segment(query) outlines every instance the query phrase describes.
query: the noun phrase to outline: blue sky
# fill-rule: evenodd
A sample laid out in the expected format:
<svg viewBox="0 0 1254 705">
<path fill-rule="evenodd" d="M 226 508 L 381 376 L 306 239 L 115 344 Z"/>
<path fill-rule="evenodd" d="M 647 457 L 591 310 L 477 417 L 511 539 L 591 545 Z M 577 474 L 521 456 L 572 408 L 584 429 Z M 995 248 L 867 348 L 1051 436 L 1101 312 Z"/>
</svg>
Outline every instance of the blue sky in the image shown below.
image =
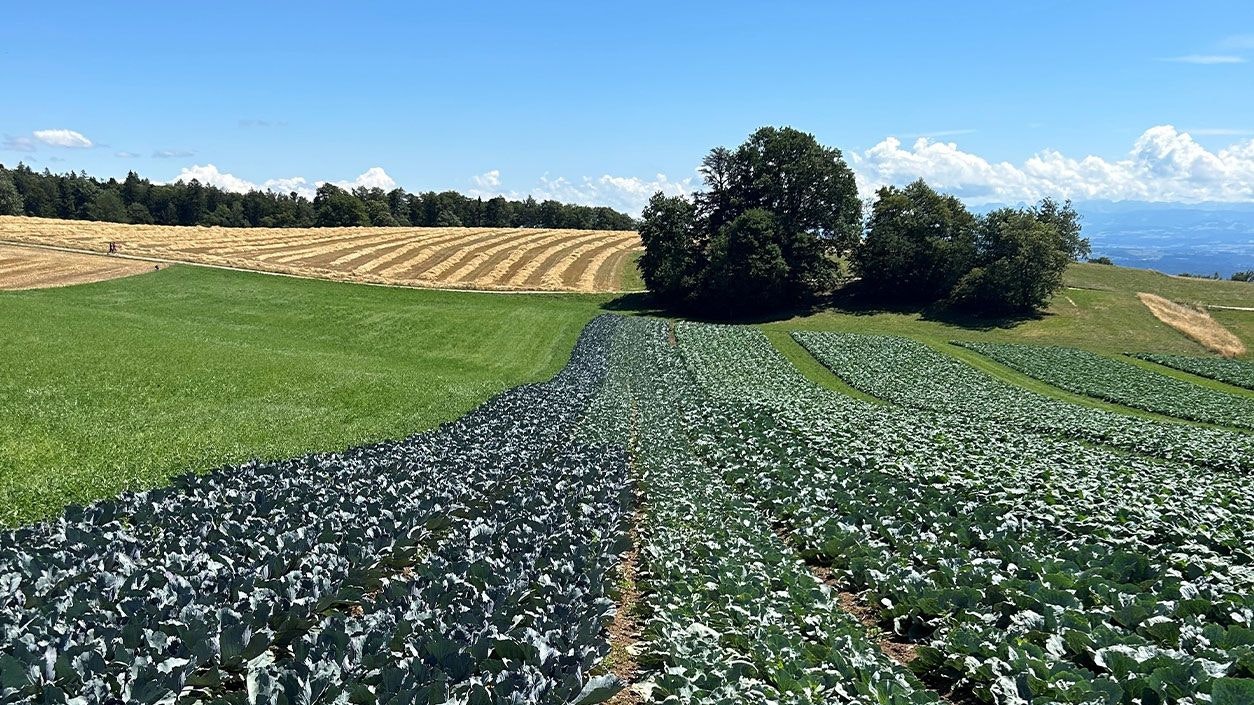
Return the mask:
<svg viewBox="0 0 1254 705">
<path fill-rule="evenodd" d="M 323 180 L 469 192 L 548 195 L 633 209 L 655 188 L 680 192 L 697 187 L 693 168 L 710 146 L 736 144 L 761 124 L 794 125 L 845 151 L 864 189 L 921 176 L 974 202 L 1011 201 L 1052 193 L 1073 197 L 1177 201 L 1254 201 L 1254 7 L 1248 1 L 1183 3 L 1080 2 L 832 3 L 333 3 L 19 3 L 0 9 L 0 161 L 110 176 L 132 169 L 158 181 L 191 174 L 227 187 L 309 188 Z"/>
</svg>

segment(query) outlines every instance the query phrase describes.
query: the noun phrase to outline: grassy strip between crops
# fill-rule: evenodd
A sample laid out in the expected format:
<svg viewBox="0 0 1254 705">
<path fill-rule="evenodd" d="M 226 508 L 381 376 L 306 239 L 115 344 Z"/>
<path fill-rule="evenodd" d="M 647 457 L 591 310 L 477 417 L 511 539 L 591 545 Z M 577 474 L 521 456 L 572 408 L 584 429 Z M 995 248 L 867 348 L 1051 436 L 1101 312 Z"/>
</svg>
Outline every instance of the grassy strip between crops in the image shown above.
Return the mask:
<svg viewBox="0 0 1254 705">
<path fill-rule="evenodd" d="M 1121 356 L 1118 360 L 1143 368 L 1152 372 L 1177 379 L 1220 392 L 1239 396 L 1254 397 L 1254 390 L 1250 390 L 1220 381 L 1176 369 L 1150 361 L 1128 356 Z"/>
<path fill-rule="evenodd" d="M 881 405 L 889 403 L 857 389 L 844 381 L 811 355 L 807 350 L 794 340 L 787 331 L 775 329 L 764 329 L 764 333 L 778 352 L 790 362 L 804 377 L 823 388 L 841 393 L 851 397 L 872 403 Z"/>
<path fill-rule="evenodd" d="M 50 516 L 65 506 L 159 484 L 173 474 L 258 458 L 273 459 L 407 435 L 455 418 L 504 388 L 549 377 L 565 363 L 580 329 L 599 312 L 606 297 L 474 294 L 362 286 L 181 266 L 139 276 L 81 286 L 0 294 L 0 443 L 0 523 L 12 525 Z"/>
</svg>

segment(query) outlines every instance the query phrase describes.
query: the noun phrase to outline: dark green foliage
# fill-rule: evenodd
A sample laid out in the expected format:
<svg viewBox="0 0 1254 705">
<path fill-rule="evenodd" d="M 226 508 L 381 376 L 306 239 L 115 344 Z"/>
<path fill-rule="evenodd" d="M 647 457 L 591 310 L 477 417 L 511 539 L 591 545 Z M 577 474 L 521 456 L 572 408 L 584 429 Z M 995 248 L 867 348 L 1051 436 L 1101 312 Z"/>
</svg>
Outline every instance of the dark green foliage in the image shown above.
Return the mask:
<svg viewBox="0 0 1254 705">
<path fill-rule="evenodd" d="M 999 209 L 982 218 L 979 226 L 975 266 L 958 281 L 951 294 L 951 300 L 962 306 L 989 312 L 1010 312 L 1031 311 L 1045 306 L 1060 287 L 1067 264 L 1073 260 L 1071 240 L 1058 227 L 1029 210 Z"/>
<path fill-rule="evenodd" d="M 639 230 L 645 249 L 638 266 L 646 287 L 656 296 L 664 300 L 679 300 L 693 290 L 696 273 L 700 271 L 696 258 L 702 254 L 694 242 L 696 235 L 696 212 L 691 202 L 681 197 L 667 197 L 660 192 L 653 195 L 643 212 Z"/>
<path fill-rule="evenodd" d="M 880 297 L 908 301 L 935 301 L 945 297 L 974 263 L 977 220 L 956 197 L 937 193 L 920 179 L 903 188 L 888 186 L 880 189 L 872 210 L 866 237 L 854 253 L 853 264 L 868 289 Z"/>
<path fill-rule="evenodd" d="M 1246 282 L 1254 282 L 1254 270 L 1246 270 L 1233 273 L 1230 277 L 1231 281 Z M 2 209 L 1 205 L 0 209 Z"/>
<path fill-rule="evenodd" d="M 612 571 L 625 547 L 622 532 L 629 499 L 626 450 L 588 434 L 583 426 L 608 372 L 607 355 L 618 320 L 604 317 L 588 325 L 564 370 L 547 383 L 523 386 L 499 395 L 456 422 L 424 434 L 332 453 L 182 476 L 170 487 L 69 509 L 59 521 L 0 533 L 0 703 L 44 702 L 389 703 L 470 702 L 597 703 L 622 687 L 614 676 L 591 677 L 590 670 L 608 651 L 604 629 L 611 616 Z"/>
<path fill-rule="evenodd" d="M 87 214 L 90 219 L 96 221 L 119 222 L 129 222 L 126 208 L 117 192 L 112 190 L 102 190 L 96 194 L 87 210 Z"/>
<path fill-rule="evenodd" d="M 440 227 L 464 227 L 463 221 L 458 217 L 456 213 L 450 210 L 441 210 L 437 216 L 435 226 Z"/>
<path fill-rule="evenodd" d="M 1092 251 L 1089 241 L 1081 236 L 1080 216 L 1073 208 L 1069 199 L 1061 204 L 1048 196 L 1030 210 L 1038 221 L 1052 226 L 1056 228 L 1061 247 L 1069 254 L 1071 260 L 1078 261 L 1086 259 Z"/>
<path fill-rule="evenodd" d="M 685 199 L 654 196 L 640 226 L 647 254 L 639 260 L 642 277 L 659 301 L 727 316 L 781 307 L 828 290 L 835 284 L 837 269 L 833 256 L 856 243 L 861 219 L 854 177 L 838 150 L 821 146 L 813 136 L 791 128 L 762 127 L 737 149 L 715 148 L 703 160 L 701 169 L 708 191 L 696 194 L 690 206 Z M 731 279 L 749 275 L 745 282 Z"/>
<path fill-rule="evenodd" d="M 636 222 L 629 216 L 607 207 L 594 207 L 546 201 L 540 205 L 530 198 L 516 202 L 497 197 L 486 202 L 454 192 L 410 194 L 401 189 L 357 188 L 350 192 L 342 189 L 320 214 L 314 202 L 296 193 L 285 194 L 257 191 L 241 194 L 203 185 L 196 181 L 154 184 L 132 172 L 122 181 L 93 179 L 84 173 L 54 174 L 46 170 L 39 174 L 22 163 L 10 170 L 0 164 L 0 214 L 168 225 L 201 225 L 271 227 L 309 227 L 317 225 L 355 225 L 431 227 L 454 223 L 471 227 L 508 227 L 631 230 Z"/>
<path fill-rule="evenodd" d="M 1098 257 L 1087 260 L 1093 264 L 1110 265 L 1114 265 L 1113 261 L 1109 257 L 1103 256 Z"/>
<path fill-rule="evenodd" d="M 986 313 L 1021 313 L 1045 306 L 1060 286 L 1067 263 L 1089 256 L 1089 241 L 1081 237 L 1080 218 L 1069 201 L 1061 204 L 1049 198 L 1030 208 L 996 210 L 981 217 L 972 216 L 957 198 L 937 193 L 920 179 L 903 188 L 890 186 L 879 189 L 865 238 L 853 254 L 853 264 L 861 279 L 862 289 L 878 298 L 927 304 L 941 301 Z"/>
<path fill-rule="evenodd" d="M 17 192 L 12 179 L 7 172 L 0 170 L 0 215 L 21 215 L 24 211 L 24 204 L 21 195 Z"/>
<path fill-rule="evenodd" d="M 321 227 L 366 226 L 371 224 L 369 214 L 364 203 L 339 187 L 331 184 L 324 184 L 318 188 L 313 204 L 315 213 L 315 224 Z"/>
<path fill-rule="evenodd" d="M 770 212 L 760 209 L 752 209 L 739 215 L 715 234 L 708 248 L 708 260 L 701 289 L 705 309 L 732 316 L 739 310 L 753 310 L 759 301 L 764 305 L 784 299 L 787 293 L 789 268 L 779 241 L 778 226 Z"/>
<path fill-rule="evenodd" d="M 136 202 L 127 207 L 126 222 L 137 224 L 152 224 L 155 222 L 151 214 L 147 208 L 143 203 Z"/>
</svg>

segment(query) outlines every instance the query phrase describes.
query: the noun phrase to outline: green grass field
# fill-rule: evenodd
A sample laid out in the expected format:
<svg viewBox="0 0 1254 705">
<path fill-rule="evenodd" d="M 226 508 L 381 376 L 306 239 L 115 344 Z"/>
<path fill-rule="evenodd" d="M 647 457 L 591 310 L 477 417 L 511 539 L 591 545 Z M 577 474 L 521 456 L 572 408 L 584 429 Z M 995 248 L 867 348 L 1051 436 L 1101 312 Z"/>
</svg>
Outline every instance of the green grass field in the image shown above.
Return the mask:
<svg viewBox="0 0 1254 705">
<path fill-rule="evenodd" d="M 495 393 L 514 385 L 548 377 L 563 366 L 582 326 L 599 312 L 604 296 L 501 295 L 391 289 L 180 266 L 155 273 L 82 286 L 0 294 L 0 442 L 0 523 L 15 524 L 51 515 L 67 503 L 86 501 L 160 483 L 170 474 L 256 458 L 278 458 L 315 450 L 340 449 L 370 440 L 401 437 L 457 417 Z"/>
<path fill-rule="evenodd" d="M 1066 272 L 1065 285 L 1045 312 L 1033 319 L 991 322 L 931 317 L 923 313 L 835 309 L 763 324 L 766 328 L 847 331 L 905 335 L 936 343 L 958 340 L 1040 343 L 1079 347 L 1107 354 L 1134 352 L 1166 352 L 1189 355 L 1208 355 L 1207 349 L 1156 319 L 1136 297 L 1136 292 L 1151 292 L 1179 301 L 1254 307 L 1254 284 L 1173 277 L 1150 271 L 1091 264 L 1075 264 Z M 1254 312 L 1234 311 L 1213 311 L 1213 317 L 1254 347 Z"/>
<path fill-rule="evenodd" d="M 516 384 L 546 378 L 562 366 L 582 325 L 604 310 L 632 313 L 641 298 L 579 295 L 508 295 L 395 289 L 180 266 L 136 277 L 67 288 L 0 293 L 0 324 L 8 334 L 0 339 L 0 523 L 15 524 L 50 516 L 65 505 L 159 484 L 172 474 L 257 458 L 277 458 L 407 435 L 456 418 L 494 393 Z M 829 388 L 863 398 L 816 362 L 786 334 L 792 329 L 876 332 L 912 336 L 960 357 L 975 354 L 948 344 L 953 340 L 1043 342 L 1080 347 L 1108 354 L 1137 351 L 1205 354 L 1200 346 L 1155 319 L 1134 296 L 1145 289 L 1175 299 L 1254 307 L 1254 285 L 1186 279 L 1099 265 L 1075 265 L 1051 308 L 1040 318 L 991 324 L 938 319 L 919 313 L 834 310 L 762 324 L 768 336 L 805 376 Z M 1144 416 L 1149 414 L 1063 393 L 981 359 L 974 361 L 1003 379 L 1072 401 Z M 1254 345 L 1254 312 L 1217 311 L 1215 318 Z"/>
</svg>

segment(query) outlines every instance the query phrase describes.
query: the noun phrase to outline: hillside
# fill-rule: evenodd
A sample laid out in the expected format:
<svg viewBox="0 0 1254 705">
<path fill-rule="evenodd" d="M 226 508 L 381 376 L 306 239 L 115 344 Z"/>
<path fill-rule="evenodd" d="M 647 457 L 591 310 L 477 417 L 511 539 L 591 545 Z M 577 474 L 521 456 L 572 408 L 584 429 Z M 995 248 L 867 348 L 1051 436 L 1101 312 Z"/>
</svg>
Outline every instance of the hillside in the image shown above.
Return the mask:
<svg viewBox="0 0 1254 705">
<path fill-rule="evenodd" d="M 82 502 L 164 483 L 170 475 L 258 457 L 277 458 L 403 436 L 454 418 L 506 387 L 548 377 L 564 363 L 580 327 L 596 313 L 600 299 L 576 295 L 502 295 L 362 286 L 175 265 L 143 275 L 87 285 L 0 293 L 0 360 L 5 371 L 0 382 L 0 524 L 28 521 L 59 510 L 66 502 Z"/>
<path fill-rule="evenodd" d="M 989 320 L 948 315 L 941 312 L 887 310 L 870 307 L 838 307 L 763 324 L 770 330 L 852 331 L 904 335 L 920 339 L 947 342 L 953 340 L 1008 342 L 1033 342 L 1072 346 L 1109 354 L 1132 352 L 1167 352 L 1189 355 L 1207 355 L 1209 350 L 1155 318 L 1136 295 L 1142 291 L 1193 305 L 1254 308 L 1254 284 L 1170 276 L 1153 271 L 1077 262 L 1067 269 L 1064 286 L 1047 309 L 1037 316 L 1020 319 Z M 1211 309 L 1211 317 L 1250 345 L 1254 343 L 1254 311 Z"/>
<path fill-rule="evenodd" d="M 623 290 L 641 246 L 638 235 L 630 231 L 490 228 L 228 228 L 136 225 L 8 216 L 0 217 L 0 241 L 67 248 L 82 252 L 107 253 L 112 242 L 122 256 L 170 262 L 183 262 L 343 281 L 418 287 L 521 291 L 609 292 Z"/>
</svg>

